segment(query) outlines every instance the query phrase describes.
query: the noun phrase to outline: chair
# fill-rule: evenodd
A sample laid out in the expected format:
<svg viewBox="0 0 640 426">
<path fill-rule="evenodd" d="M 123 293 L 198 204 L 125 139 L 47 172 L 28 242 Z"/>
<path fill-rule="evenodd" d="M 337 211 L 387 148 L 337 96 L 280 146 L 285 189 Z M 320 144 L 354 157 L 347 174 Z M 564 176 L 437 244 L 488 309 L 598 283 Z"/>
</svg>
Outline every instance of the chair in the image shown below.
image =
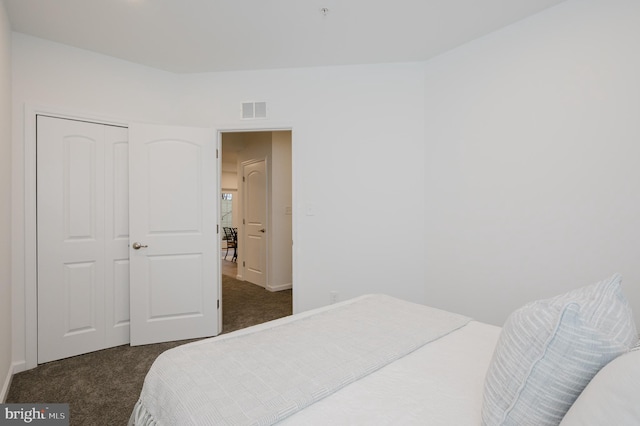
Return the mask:
<svg viewBox="0 0 640 426">
<path fill-rule="evenodd" d="M 233 228 L 227 227 L 223 227 L 225 235 L 226 245 L 226 251 L 224 259 L 227 260 L 228 253 L 230 248 L 234 249 L 232 257 L 232 261 L 235 261 L 237 258 L 237 231 Z"/>
<path fill-rule="evenodd" d="M 237 261 L 238 251 L 238 237 L 237 228 L 231 228 L 233 234 L 234 248 L 234 252 L 232 257 L 232 261 L 236 262 Z"/>
</svg>

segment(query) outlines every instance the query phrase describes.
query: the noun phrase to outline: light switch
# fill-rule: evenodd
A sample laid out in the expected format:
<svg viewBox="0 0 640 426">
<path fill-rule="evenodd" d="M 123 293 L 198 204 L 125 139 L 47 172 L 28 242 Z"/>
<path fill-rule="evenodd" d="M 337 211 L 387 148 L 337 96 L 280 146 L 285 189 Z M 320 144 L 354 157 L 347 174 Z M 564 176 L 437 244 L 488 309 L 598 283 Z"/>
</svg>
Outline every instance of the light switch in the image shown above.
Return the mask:
<svg viewBox="0 0 640 426">
<path fill-rule="evenodd" d="M 313 216 L 315 215 L 316 209 L 314 205 L 310 203 L 306 205 L 306 216 Z"/>
</svg>

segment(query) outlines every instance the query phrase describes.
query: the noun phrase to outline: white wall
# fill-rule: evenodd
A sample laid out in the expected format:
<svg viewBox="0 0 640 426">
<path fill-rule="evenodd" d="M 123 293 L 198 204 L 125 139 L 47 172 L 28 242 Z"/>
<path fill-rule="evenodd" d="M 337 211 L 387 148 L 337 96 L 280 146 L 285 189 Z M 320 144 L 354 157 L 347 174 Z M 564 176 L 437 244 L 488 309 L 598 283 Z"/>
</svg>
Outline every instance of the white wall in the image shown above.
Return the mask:
<svg viewBox="0 0 640 426">
<path fill-rule="evenodd" d="M 427 246 L 426 302 L 500 325 L 510 311 L 529 300 L 550 296 L 609 277 L 614 271 L 623 274 L 624 288 L 638 317 L 640 310 L 640 264 L 638 260 L 640 237 L 640 48 L 640 3 L 634 0 L 570 0 L 531 18 L 448 53 L 426 64 L 426 164 L 425 189 L 427 196 L 425 222 Z"/>
<path fill-rule="evenodd" d="M 221 174 L 221 188 L 224 190 L 233 191 L 237 191 L 237 175 L 234 171 L 233 173 L 223 171 Z"/>
<path fill-rule="evenodd" d="M 329 291 L 337 290 L 341 300 L 367 292 L 383 292 L 415 301 L 424 301 L 424 239 L 422 214 L 424 210 L 424 79 L 423 64 L 401 64 L 219 73 L 190 76 L 185 83 L 185 111 L 189 104 L 190 116 L 184 118 L 196 124 L 214 116 L 215 124 L 223 128 L 241 128 L 246 125 L 239 118 L 240 102 L 248 100 L 266 100 L 270 119 L 264 122 L 265 126 L 280 125 L 293 128 L 294 276 L 294 312 L 329 303 Z M 405 230 L 402 249 L 387 237 L 390 225 Z M 396 203 L 386 202 L 390 198 L 404 201 L 404 208 L 398 212 Z"/>
<path fill-rule="evenodd" d="M 4 2 L 0 0 L 0 402 L 4 402 L 10 379 L 12 358 L 11 321 L 12 312 L 11 301 L 11 164 L 11 33 Z"/>
<path fill-rule="evenodd" d="M 14 172 L 13 225 L 17 231 L 13 239 L 14 267 L 14 360 L 25 360 L 25 312 L 24 225 L 24 108 L 25 103 L 47 105 L 62 109 L 77 110 L 93 115 L 179 125 L 214 126 L 225 129 L 293 127 L 294 237 L 294 311 L 298 312 L 329 303 L 329 291 L 336 290 L 342 299 L 369 292 L 384 292 L 410 300 L 424 301 L 424 237 L 422 216 L 424 209 L 424 64 L 401 64 L 185 75 L 175 75 L 15 33 L 13 52 L 14 92 L 13 113 Z M 239 119 L 240 103 L 247 100 L 267 100 L 270 119 L 247 123 Z M 389 243 L 386 230 L 392 225 L 407 229 L 403 249 Z M 386 197 L 406 200 L 405 210 L 397 212 L 395 203 L 386 203 Z M 339 232 L 343 240 L 338 243 L 333 236 Z"/>
<path fill-rule="evenodd" d="M 279 290 L 292 287 L 292 188 L 291 140 L 293 135 L 288 130 L 279 132 L 272 132 L 272 151 L 271 174 L 270 236 L 269 240 L 271 257 L 271 268 L 268 272 L 271 289 Z"/>
</svg>

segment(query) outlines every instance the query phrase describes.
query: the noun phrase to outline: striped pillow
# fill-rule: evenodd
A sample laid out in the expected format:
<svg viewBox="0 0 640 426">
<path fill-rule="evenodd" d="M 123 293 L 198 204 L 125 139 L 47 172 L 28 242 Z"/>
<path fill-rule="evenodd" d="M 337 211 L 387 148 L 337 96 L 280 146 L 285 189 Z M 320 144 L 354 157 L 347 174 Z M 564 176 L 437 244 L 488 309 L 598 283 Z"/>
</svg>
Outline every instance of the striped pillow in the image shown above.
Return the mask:
<svg viewBox="0 0 640 426">
<path fill-rule="evenodd" d="M 632 311 L 620 288 L 621 277 L 617 274 L 609 279 L 550 299 L 530 303 L 512 313 L 504 325 L 485 379 L 482 413 L 483 425 L 491 426 L 502 425 L 558 425 L 567 411 L 585 387 L 600 369 L 610 361 L 631 348 L 638 340 Z"/>
</svg>

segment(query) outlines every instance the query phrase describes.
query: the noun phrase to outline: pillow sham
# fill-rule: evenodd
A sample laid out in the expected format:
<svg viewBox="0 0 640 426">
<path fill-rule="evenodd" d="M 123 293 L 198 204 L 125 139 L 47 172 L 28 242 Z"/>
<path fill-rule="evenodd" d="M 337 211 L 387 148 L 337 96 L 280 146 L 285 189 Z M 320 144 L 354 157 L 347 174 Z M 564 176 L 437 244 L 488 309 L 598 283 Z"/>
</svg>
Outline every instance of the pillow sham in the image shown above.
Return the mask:
<svg viewBox="0 0 640 426">
<path fill-rule="evenodd" d="M 640 350 L 636 349 L 620 356 L 601 369 L 586 387 L 571 407 L 562 421 L 560 426 L 630 425 L 640 425 L 640 405 L 637 400 L 640 390 Z"/>
<path fill-rule="evenodd" d="M 483 425 L 491 426 L 502 425 L 558 425 L 580 393 L 601 368 L 613 359 L 630 349 L 638 340 L 632 310 L 621 290 L 621 276 L 616 274 L 609 279 L 548 299 L 532 302 L 513 312 L 505 322 L 486 376 L 483 398 L 482 417 Z"/>
</svg>

